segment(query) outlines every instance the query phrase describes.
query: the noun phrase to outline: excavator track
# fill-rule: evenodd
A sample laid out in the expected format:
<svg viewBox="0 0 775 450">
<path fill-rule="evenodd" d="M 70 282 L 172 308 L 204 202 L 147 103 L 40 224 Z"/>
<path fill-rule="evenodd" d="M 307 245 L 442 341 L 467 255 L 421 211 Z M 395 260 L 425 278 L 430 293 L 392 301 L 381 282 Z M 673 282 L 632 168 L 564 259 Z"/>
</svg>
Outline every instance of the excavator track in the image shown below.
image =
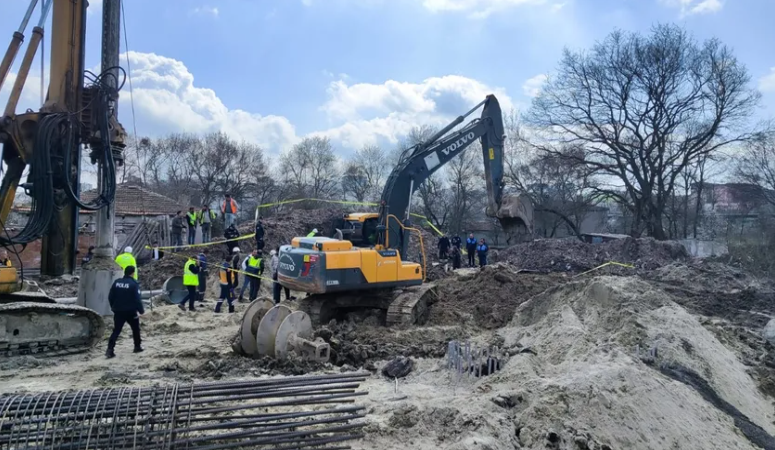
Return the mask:
<svg viewBox="0 0 775 450">
<path fill-rule="evenodd" d="M 299 309 L 309 315 L 314 326 L 326 325 L 331 319 L 336 317 L 336 310 L 380 309 L 386 312 L 386 326 L 392 326 L 421 324 L 427 319 L 428 303 L 429 295 L 435 295 L 435 284 L 430 284 L 393 290 L 370 291 L 343 293 L 317 294 L 310 295 L 299 300 Z"/>
<path fill-rule="evenodd" d="M 435 295 L 435 285 L 431 283 L 421 285 L 404 289 L 394 300 L 388 308 L 386 322 L 387 326 L 394 326 L 422 324 L 427 320 L 428 309 L 429 305 L 428 300 L 428 295 Z"/>
<path fill-rule="evenodd" d="M 58 356 L 88 351 L 104 336 L 105 322 L 98 313 L 90 309 L 78 306 L 34 301 L 12 301 L 12 302 L 0 304 L 0 356 L 33 355 Z M 10 300 L 6 297 L 3 301 Z"/>
</svg>

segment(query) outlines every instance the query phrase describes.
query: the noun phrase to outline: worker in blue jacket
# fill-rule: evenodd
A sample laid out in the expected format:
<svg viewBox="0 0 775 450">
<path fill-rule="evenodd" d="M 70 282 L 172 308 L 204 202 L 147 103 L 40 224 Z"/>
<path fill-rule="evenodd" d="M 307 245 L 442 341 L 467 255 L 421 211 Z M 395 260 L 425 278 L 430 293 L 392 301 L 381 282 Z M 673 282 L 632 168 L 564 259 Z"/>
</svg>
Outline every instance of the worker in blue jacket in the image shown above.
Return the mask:
<svg viewBox="0 0 775 450">
<path fill-rule="evenodd" d="M 466 240 L 466 250 L 468 257 L 468 267 L 475 267 L 475 254 L 477 246 L 477 241 L 472 232 Z"/>
<path fill-rule="evenodd" d="M 139 316 L 145 313 L 141 297 L 139 284 L 134 280 L 134 274 L 136 270 L 134 266 L 127 266 L 124 270 L 124 275 L 122 278 L 115 280 L 109 292 L 108 298 L 111 309 L 114 314 L 114 329 L 109 339 L 108 346 L 106 353 L 106 358 L 112 358 L 116 356 L 114 351 L 116 342 L 120 334 L 125 323 L 129 324 L 132 331 L 132 335 L 134 343 L 134 353 L 138 353 L 144 350 L 141 345 L 140 327 Z"/>
<path fill-rule="evenodd" d="M 483 267 L 487 265 L 487 255 L 489 248 L 484 238 L 481 238 L 479 244 L 476 248 L 476 250 L 479 260 L 480 267 Z"/>
</svg>

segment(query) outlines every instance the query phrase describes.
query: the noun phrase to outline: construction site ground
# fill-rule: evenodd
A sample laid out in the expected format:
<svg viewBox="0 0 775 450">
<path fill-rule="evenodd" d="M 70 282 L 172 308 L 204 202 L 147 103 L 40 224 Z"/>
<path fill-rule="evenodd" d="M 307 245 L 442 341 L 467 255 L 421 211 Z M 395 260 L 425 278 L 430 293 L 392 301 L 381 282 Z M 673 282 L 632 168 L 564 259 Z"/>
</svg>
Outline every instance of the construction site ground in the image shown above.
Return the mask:
<svg viewBox="0 0 775 450">
<path fill-rule="evenodd" d="M 483 269 L 444 270 L 444 264 L 436 264 L 431 272 L 438 287 L 425 324 L 400 328 L 384 327 L 384 316 L 376 312 L 347 313 L 316 331 L 332 346 L 331 362 L 324 365 L 296 360 L 251 359 L 233 354 L 230 344 L 247 303 L 238 304 L 236 314 L 213 314 L 214 290 L 200 312 L 183 312 L 173 305 L 157 304 L 140 319 L 146 352 L 134 355 L 128 326 L 118 343 L 115 360 L 104 359 L 105 341 L 88 353 L 52 358 L 26 356 L 0 360 L 0 392 L 17 392 L 233 379 L 343 371 L 367 370 L 373 374 L 361 388 L 370 393 L 357 401 L 366 407 L 366 438 L 351 445 L 358 449 L 438 448 L 443 449 L 740 449 L 775 448 L 775 348 L 765 338 L 764 328 L 775 313 L 775 294 L 770 280 L 753 277 L 725 261 L 689 259 L 676 244 L 639 239 L 592 245 L 565 239 L 517 245 L 492 255 L 493 264 Z M 445 354 L 450 339 L 500 347 L 506 354 L 502 370 L 483 377 L 460 376 L 446 366 Z M 157 289 L 159 279 L 178 273 L 180 264 L 169 258 L 140 267 L 145 289 Z M 406 379 L 386 379 L 379 370 L 397 355 L 411 357 L 416 364 Z M 611 260 L 633 267 L 611 265 L 584 273 Z M 263 283 L 262 296 L 268 296 L 268 283 Z M 288 226 L 288 234 L 301 232 Z"/>
</svg>

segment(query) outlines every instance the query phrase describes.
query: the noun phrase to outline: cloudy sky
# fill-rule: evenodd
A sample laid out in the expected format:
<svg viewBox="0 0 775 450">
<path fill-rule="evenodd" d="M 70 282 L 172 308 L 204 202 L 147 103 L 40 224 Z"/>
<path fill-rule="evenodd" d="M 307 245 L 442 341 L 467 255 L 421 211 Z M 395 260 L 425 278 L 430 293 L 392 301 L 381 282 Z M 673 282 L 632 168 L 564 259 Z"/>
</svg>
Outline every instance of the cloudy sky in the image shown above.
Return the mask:
<svg viewBox="0 0 775 450">
<path fill-rule="evenodd" d="M 198 132 L 217 130 L 258 143 L 273 153 L 281 151 L 308 134 L 329 135 L 343 156 L 366 143 L 392 144 L 415 125 L 444 122 L 479 102 L 487 93 L 495 93 L 507 108 L 526 109 L 545 77 L 555 69 L 563 48 L 585 49 L 617 27 L 640 32 L 661 21 L 683 24 L 700 39 L 716 36 L 733 48 L 765 95 L 761 117 L 775 116 L 775 31 L 770 20 L 775 16 L 775 0 L 221 0 L 127 0 L 125 6 L 137 130 L 139 135 L 155 136 L 173 131 Z M 99 66 L 101 1 L 92 0 L 88 17 L 87 67 Z M 3 0 L 3 13 L 0 17 L 0 45 L 17 29 L 28 0 Z M 37 62 L 19 109 L 40 106 L 39 66 Z M 120 119 L 131 132 L 132 119 L 128 84 L 122 93 Z M 4 106 L 11 79 L 0 93 L 0 101 Z"/>
</svg>

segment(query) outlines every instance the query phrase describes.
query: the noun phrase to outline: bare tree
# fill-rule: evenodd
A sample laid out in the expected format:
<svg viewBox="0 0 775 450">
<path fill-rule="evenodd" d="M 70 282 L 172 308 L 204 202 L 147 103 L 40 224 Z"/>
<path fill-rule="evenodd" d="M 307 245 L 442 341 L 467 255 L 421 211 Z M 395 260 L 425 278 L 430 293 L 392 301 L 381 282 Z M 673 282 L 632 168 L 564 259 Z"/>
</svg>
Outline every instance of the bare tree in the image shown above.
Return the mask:
<svg viewBox="0 0 775 450">
<path fill-rule="evenodd" d="M 340 176 L 337 158 L 334 153 L 332 146 L 328 138 L 315 136 L 304 139 L 281 157 L 281 166 L 285 184 L 294 195 L 303 198 L 338 198 L 340 193 Z"/>
<path fill-rule="evenodd" d="M 345 199 L 352 199 L 358 202 L 364 202 L 367 196 L 371 190 L 371 186 L 369 182 L 364 167 L 352 161 L 351 161 L 346 164 L 342 178 L 342 187 Z"/>
<path fill-rule="evenodd" d="M 483 217 L 484 208 L 486 204 L 483 186 L 483 179 L 484 173 L 481 161 L 481 145 L 477 142 L 448 163 L 446 173 L 446 180 L 450 189 L 450 217 L 448 229 L 453 234 L 459 234 L 465 231 L 471 223 L 477 216 Z"/>
<path fill-rule="evenodd" d="M 504 182 L 507 188 L 529 195 L 536 211 L 536 232 L 541 232 L 548 237 L 554 237 L 562 226 L 570 234 L 578 234 L 582 223 L 593 206 L 600 202 L 595 189 L 600 186 L 597 178 L 586 169 L 585 165 L 575 160 L 574 156 L 583 156 L 583 150 L 578 146 L 567 144 L 544 143 L 539 147 L 531 143 L 516 111 L 512 111 L 503 118 L 507 138 L 504 149 Z"/>
<path fill-rule="evenodd" d="M 616 197 L 633 211 L 635 219 L 631 232 L 636 235 L 643 226 L 656 239 L 666 239 L 663 219 L 677 180 L 686 167 L 730 144 L 749 140 L 752 135 L 746 124 L 759 101 L 760 94 L 750 86 L 750 77 L 745 67 L 737 61 L 731 50 L 714 39 L 699 44 L 680 27 L 672 25 L 659 25 L 647 36 L 616 31 L 594 46 L 590 53 L 565 51 L 558 73 L 549 79 L 534 102 L 527 119 L 531 124 L 554 132 L 548 141 L 569 144 L 583 148 L 585 152 L 563 155 L 546 143 L 540 147 L 544 151 L 582 164 L 590 174 L 617 179 L 627 196 L 617 189 L 600 189 L 604 194 Z"/>
<path fill-rule="evenodd" d="M 775 131 L 770 131 L 766 133 L 763 133 L 755 139 L 747 143 L 737 161 L 737 166 L 735 169 L 736 178 L 743 182 L 751 184 L 759 187 L 761 191 L 762 199 L 766 201 L 771 205 L 775 205 Z"/>
</svg>

